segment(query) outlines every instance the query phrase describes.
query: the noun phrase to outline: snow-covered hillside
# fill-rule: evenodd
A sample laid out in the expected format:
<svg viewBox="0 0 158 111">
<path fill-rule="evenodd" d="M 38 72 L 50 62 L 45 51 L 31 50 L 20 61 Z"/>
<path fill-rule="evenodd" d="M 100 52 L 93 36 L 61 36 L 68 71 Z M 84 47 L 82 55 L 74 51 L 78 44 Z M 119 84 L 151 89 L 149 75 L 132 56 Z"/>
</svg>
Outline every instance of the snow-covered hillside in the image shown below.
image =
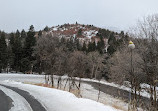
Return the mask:
<svg viewBox="0 0 158 111">
<path fill-rule="evenodd" d="M 98 36 L 97 35 L 99 31 L 101 28 L 96 27 L 92 25 L 75 24 L 74 24 L 66 24 L 62 25 L 54 26 L 50 28 L 46 31 L 42 31 L 43 36 L 44 35 L 49 34 L 53 36 L 56 36 L 60 38 L 66 38 L 64 39 L 69 40 L 71 38 L 75 38 L 79 39 L 80 43 L 83 44 L 85 42 L 87 44 L 90 42 L 94 42 L 98 43 L 99 40 L 100 42 L 100 37 Z M 106 45 L 108 41 L 108 37 L 104 37 L 104 41 Z M 38 36 L 38 34 L 35 35 Z"/>
</svg>

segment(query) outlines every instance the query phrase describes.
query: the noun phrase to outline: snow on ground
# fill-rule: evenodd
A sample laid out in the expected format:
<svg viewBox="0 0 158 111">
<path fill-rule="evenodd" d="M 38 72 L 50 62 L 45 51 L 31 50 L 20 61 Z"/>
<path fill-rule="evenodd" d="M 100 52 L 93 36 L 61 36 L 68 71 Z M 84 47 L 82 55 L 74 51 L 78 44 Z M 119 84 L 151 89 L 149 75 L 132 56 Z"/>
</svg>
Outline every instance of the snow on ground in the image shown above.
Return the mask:
<svg viewBox="0 0 158 111">
<path fill-rule="evenodd" d="M 0 76 L 0 81 L 5 80 L 11 80 L 12 81 L 13 80 L 14 81 L 28 83 L 44 83 L 45 79 L 44 81 L 44 75 L 38 75 L 28 74 L 24 74 L 10 73 L 1 73 Z"/>
<path fill-rule="evenodd" d="M 32 110 L 29 104 L 22 96 L 15 92 L 2 86 L 0 86 L 0 89 L 8 96 L 13 100 L 12 105 L 13 103 L 13 107 L 8 111 L 32 111 Z"/>
<path fill-rule="evenodd" d="M 124 90 L 129 91 L 127 92 L 131 92 L 131 88 L 124 85 L 120 85 L 112 82 L 113 83 L 108 82 L 104 80 L 99 81 L 94 79 L 86 79 L 88 78 L 84 79 L 86 78 L 82 79 L 82 81 L 87 81 L 99 83 L 100 82 L 102 84 L 108 85 L 114 87 Z M 141 89 L 140 95 L 144 97 L 150 98 L 150 94 L 145 90 L 150 89 L 150 85 L 143 83 L 145 84 L 141 84 L 142 91 Z M 156 88 L 158 92 L 158 87 L 156 87 Z M 79 78 L 75 78 L 78 79 L 79 81 Z M 139 94 L 138 91 L 137 94 Z"/>
<path fill-rule="evenodd" d="M 10 86 L 15 87 L 15 86 L 19 88 L 29 92 L 32 95 L 44 105 L 48 111 L 118 111 L 118 110 L 110 106 L 99 103 L 89 99 L 78 98 L 74 95 L 73 94 L 68 92 L 55 89 L 49 88 L 38 86 L 28 84 L 24 84 L 19 82 L 15 82 L 7 80 L 3 81 L 0 82 L 0 83 L 6 85 Z"/>
<path fill-rule="evenodd" d="M 90 30 L 88 31 L 84 31 L 84 35 L 89 38 L 94 37 L 92 36 L 97 36 L 95 35 L 99 32 L 94 30 Z"/>
<path fill-rule="evenodd" d="M 21 82 L 25 83 L 36 84 L 41 83 L 45 83 L 45 76 L 43 75 L 26 74 L 19 74 L 11 73 L 7 74 L 1 73 L 0 76 L 0 81 L 6 80 L 13 81 Z M 111 96 L 102 92 L 101 93 L 100 97 L 99 102 L 110 105 L 115 105 L 119 106 L 124 109 L 127 110 L 128 104 L 119 99 L 111 97 Z M 97 101 L 98 96 L 98 90 L 95 89 L 90 85 L 82 83 L 81 86 L 81 94 L 83 98 L 86 98 L 91 99 Z M 100 83 L 103 84 L 111 86 L 124 90 L 131 92 L 131 90 L 130 88 L 123 85 L 119 85 L 114 83 L 110 83 L 104 80 L 101 80 Z M 150 98 L 150 93 L 149 95 L 148 89 L 151 87 L 147 84 L 141 84 L 142 89 L 143 88 L 140 93 L 141 95 L 145 97 Z M 63 87 L 65 86 L 66 79 L 67 81 L 68 75 L 67 77 L 66 75 L 61 77 L 62 79 L 61 88 L 63 91 Z M 98 82 L 100 82 L 97 80 L 84 78 L 82 81 Z M 54 75 L 54 78 L 55 86 L 57 86 L 57 80 L 59 76 Z M 68 90 L 68 86 L 67 85 L 66 90 Z M 74 78 L 78 80 L 80 79 L 78 78 Z M 158 90 L 158 87 L 155 88 Z"/>
<path fill-rule="evenodd" d="M 112 106 L 118 107 L 123 110 L 128 110 L 128 103 L 126 103 L 119 99 L 113 97 L 103 92 L 100 92 L 99 101 L 97 102 L 99 102 Z M 82 83 L 81 86 L 81 94 L 83 98 L 86 98 L 91 99 L 97 101 L 98 98 L 98 95 L 99 91 L 93 88 L 91 85 Z"/>
<path fill-rule="evenodd" d="M 0 81 L 3 80 L 15 81 L 19 82 L 28 83 L 32 84 L 45 83 L 44 76 L 45 75 L 40 75 L 24 74 L 18 74 L 11 73 L 7 74 L 0 74 Z M 104 104 L 112 106 L 114 105 L 115 106 L 119 106 L 121 109 L 126 110 L 127 110 L 128 106 L 128 104 L 121 100 L 113 97 L 109 95 L 102 92 L 101 91 L 100 97 L 98 102 L 104 103 Z M 87 84 L 86 84 L 82 82 L 81 87 L 81 96 L 84 98 L 91 99 L 95 101 L 97 101 L 98 97 L 98 90 L 94 89 L 91 85 Z M 61 89 L 63 90 L 67 79 L 69 77 L 65 75 L 66 76 L 62 76 L 62 80 L 60 88 Z M 57 80 L 59 76 L 54 75 L 54 84 L 56 88 L 57 86 Z M 83 81 L 87 81 L 98 82 L 97 80 L 87 79 L 82 79 Z M 108 85 L 114 86 L 116 84 L 112 83 L 104 82 L 105 83 Z M 67 90 L 67 92 L 69 87 L 67 83 L 65 91 L 66 90 Z M 76 84 L 78 84 L 77 81 Z M 80 78 L 75 78 L 78 79 Z"/>
</svg>

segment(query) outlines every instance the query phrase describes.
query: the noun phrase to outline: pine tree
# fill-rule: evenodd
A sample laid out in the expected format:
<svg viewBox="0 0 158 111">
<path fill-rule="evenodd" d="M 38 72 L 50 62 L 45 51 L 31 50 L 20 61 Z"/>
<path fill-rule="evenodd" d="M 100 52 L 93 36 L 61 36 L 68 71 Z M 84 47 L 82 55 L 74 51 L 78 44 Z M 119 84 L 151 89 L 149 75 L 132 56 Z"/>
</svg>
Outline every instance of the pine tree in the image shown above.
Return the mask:
<svg viewBox="0 0 158 111">
<path fill-rule="evenodd" d="M 27 36 L 24 43 L 23 53 L 23 57 L 22 62 L 23 63 L 22 67 L 22 71 L 25 72 L 31 70 L 31 67 L 33 63 L 34 59 L 33 54 L 32 56 L 33 52 L 33 47 L 35 46 L 36 42 L 36 38 L 34 37 L 35 35 L 34 27 L 35 26 L 31 25 L 29 30 L 27 34 Z M 28 61 L 30 62 L 25 62 Z"/>
<path fill-rule="evenodd" d="M 49 31 L 49 27 L 47 25 L 44 29 L 44 31 L 48 32 Z"/>
<path fill-rule="evenodd" d="M 88 45 L 88 52 L 91 52 L 96 50 L 96 46 L 94 41 L 93 44 L 91 41 Z"/>
<path fill-rule="evenodd" d="M 41 29 L 38 33 L 38 37 L 41 37 L 42 36 L 42 32 Z"/>
<path fill-rule="evenodd" d="M 27 35 L 24 29 L 21 31 L 21 38 L 26 38 L 27 36 Z"/>
<path fill-rule="evenodd" d="M 83 44 L 82 51 L 87 52 L 87 47 L 85 41 Z"/>
<path fill-rule="evenodd" d="M 20 37 L 22 45 L 22 48 L 24 46 L 24 42 L 27 36 L 27 35 L 24 29 L 21 31 L 21 37 Z"/>
<path fill-rule="evenodd" d="M 82 29 L 79 29 L 77 35 L 78 36 L 82 36 Z"/>
<path fill-rule="evenodd" d="M 29 30 L 27 34 L 27 36 L 25 40 L 24 47 L 24 52 L 25 50 L 24 54 L 25 52 L 24 56 L 25 58 L 28 57 L 30 61 L 31 60 L 33 59 L 32 56 L 33 50 L 33 46 L 35 46 L 36 42 L 36 38 L 34 37 L 35 35 L 35 33 L 33 25 L 31 25 Z"/>
<path fill-rule="evenodd" d="M 3 31 L 0 36 L 0 71 L 1 73 L 3 68 L 4 70 L 7 66 L 7 47 L 5 39 L 5 34 Z"/>
<path fill-rule="evenodd" d="M 15 40 L 15 36 L 14 33 L 11 33 L 10 36 L 10 42 L 11 48 L 13 45 Z"/>
<path fill-rule="evenodd" d="M 8 62 L 11 69 L 14 69 L 14 63 L 15 53 L 14 55 L 13 50 L 15 39 L 15 34 L 13 33 L 12 32 L 9 36 L 9 42 L 10 40 L 8 47 Z"/>
<path fill-rule="evenodd" d="M 22 52 L 22 46 L 20 36 L 20 34 L 18 30 L 17 31 L 15 35 L 14 41 L 12 47 L 12 51 L 14 55 L 14 61 L 13 68 L 16 72 L 20 71 L 21 67 Z"/>
<path fill-rule="evenodd" d="M 97 44 L 97 47 L 96 48 L 100 54 L 103 54 L 104 44 L 103 37 L 101 35 L 100 40 Z"/>
<path fill-rule="evenodd" d="M 115 37 L 114 34 L 115 33 L 112 33 L 109 38 L 108 43 L 110 45 L 108 49 L 108 53 L 111 55 L 116 51 L 118 46 L 118 42 Z"/>
<path fill-rule="evenodd" d="M 73 40 L 72 36 L 67 42 L 66 45 L 67 49 L 72 52 L 76 49 L 75 45 L 73 41 Z"/>
</svg>

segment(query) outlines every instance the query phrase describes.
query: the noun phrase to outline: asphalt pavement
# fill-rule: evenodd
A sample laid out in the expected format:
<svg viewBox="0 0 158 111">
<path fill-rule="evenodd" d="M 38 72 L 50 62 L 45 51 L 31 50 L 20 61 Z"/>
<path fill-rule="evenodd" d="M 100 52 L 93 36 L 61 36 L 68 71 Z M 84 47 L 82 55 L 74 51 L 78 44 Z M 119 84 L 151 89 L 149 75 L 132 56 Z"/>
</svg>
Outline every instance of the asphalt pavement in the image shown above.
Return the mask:
<svg viewBox="0 0 158 111">
<path fill-rule="evenodd" d="M 12 90 L 20 95 L 25 98 L 25 99 L 30 105 L 33 111 L 46 111 L 46 110 L 38 100 L 37 100 L 26 91 L 13 87 L 8 86 L 4 85 L 0 85 L 3 86 L 7 88 Z M 9 110 L 12 106 L 12 100 L 5 94 L 0 89 L 0 111 L 9 111 Z"/>
<path fill-rule="evenodd" d="M 1 89 L 0 91 L 0 111 L 9 111 L 9 110 L 12 106 L 12 99 L 5 94 Z"/>
<path fill-rule="evenodd" d="M 85 82 L 84 80 L 84 82 L 89 84 L 96 89 L 99 90 L 99 86 L 100 87 L 100 91 L 110 95 L 116 98 L 120 98 L 126 102 L 128 103 L 129 101 L 129 93 L 131 93 L 125 90 L 120 89 L 115 87 L 103 84 L 100 83 L 100 84 L 96 82 L 87 82 L 89 81 Z M 138 95 L 139 100 L 138 103 L 138 107 L 140 105 L 144 106 L 141 108 L 145 109 L 143 108 L 148 109 L 149 108 L 150 100 L 149 98 L 141 96 L 139 97 Z M 135 94 L 131 94 L 131 95 L 133 99 L 133 95 Z"/>
</svg>

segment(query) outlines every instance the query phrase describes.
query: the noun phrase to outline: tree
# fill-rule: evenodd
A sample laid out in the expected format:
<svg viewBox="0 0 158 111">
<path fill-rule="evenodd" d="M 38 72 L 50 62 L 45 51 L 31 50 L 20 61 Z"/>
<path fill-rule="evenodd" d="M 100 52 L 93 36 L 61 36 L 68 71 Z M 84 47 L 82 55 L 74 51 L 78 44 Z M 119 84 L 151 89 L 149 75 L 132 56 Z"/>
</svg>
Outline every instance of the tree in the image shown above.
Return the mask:
<svg viewBox="0 0 158 111">
<path fill-rule="evenodd" d="M 10 33 L 9 38 L 9 42 L 10 40 L 8 47 L 8 57 L 9 65 L 11 69 L 14 69 L 14 61 L 15 53 L 14 55 L 13 50 L 15 39 L 15 34 L 14 33 Z"/>
<path fill-rule="evenodd" d="M 131 86 L 128 86 L 131 88 L 131 92 L 130 103 L 132 103 L 133 108 L 137 108 L 138 107 L 136 106 L 142 102 L 136 103 L 138 102 L 137 91 L 140 91 L 140 84 L 145 82 L 145 77 L 143 73 L 143 71 L 141 65 L 143 62 L 143 61 L 140 54 L 139 53 L 136 49 L 132 51 L 132 61 L 131 60 L 131 53 L 128 47 L 126 47 L 121 50 L 117 50 L 109 60 L 108 63 L 110 70 L 110 72 L 109 70 L 111 80 L 123 85 L 124 81 L 129 81 L 129 82 Z M 134 67 L 131 67 L 131 62 L 132 62 L 132 66 Z"/>
<path fill-rule="evenodd" d="M 24 45 L 24 43 L 27 36 L 27 34 L 24 29 L 21 31 L 21 33 L 20 40 L 21 38 L 22 48 Z"/>
<path fill-rule="evenodd" d="M 33 48 L 35 49 L 34 51 L 34 55 L 39 59 L 36 59 L 36 63 L 39 63 L 40 71 L 41 69 L 43 73 L 44 71 L 47 76 L 51 75 L 52 81 L 52 87 L 53 85 L 53 75 L 55 74 L 62 75 L 66 73 L 64 71 L 66 66 L 65 64 L 65 60 L 67 56 L 65 53 L 68 51 L 65 48 L 65 44 L 61 44 L 59 39 L 55 36 L 50 35 L 48 34 L 49 35 L 45 35 L 41 36 L 37 41 L 37 45 Z M 47 79 L 45 78 L 46 79 L 46 83 L 47 83 Z"/>
<path fill-rule="evenodd" d="M 20 36 L 20 34 L 18 30 L 17 31 L 15 35 L 15 38 L 11 38 L 12 42 L 11 41 L 12 51 L 14 55 L 14 63 L 12 67 L 15 71 L 16 69 L 16 73 L 18 71 L 20 71 L 21 67 L 22 52 L 22 46 Z"/>
<path fill-rule="evenodd" d="M 47 25 L 44 29 L 44 31 L 48 32 L 49 31 L 49 27 Z"/>
<path fill-rule="evenodd" d="M 0 71 L 1 73 L 3 69 L 4 70 L 7 66 L 7 61 L 8 63 L 7 58 L 7 47 L 5 39 L 5 34 L 3 31 L 0 36 Z"/>
<path fill-rule="evenodd" d="M 133 34 L 132 35 L 136 36 L 134 37 L 147 38 L 142 41 L 139 41 L 137 42 L 141 43 L 139 50 L 140 55 L 141 54 L 143 62 L 141 65 L 144 73 L 145 73 L 146 78 L 147 82 L 150 86 L 150 95 L 151 103 L 149 107 L 149 110 L 157 110 L 158 105 L 157 104 L 157 97 L 156 88 L 156 84 L 155 80 L 157 80 L 158 76 L 158 40 L 157 42 L 158 36 L 158 31 L 157 33 L 158 27 L 158 15 L 152 15 L 152 16 L 145 17 L 143 21 L 139 21 L 138 27 L 135 29 L 138 31 Z"/>
<path fill-rule="evenodd" d="M 82 29 L 79 29 L 77 35 L 78 36 L 82 36 Z"/>
<path fill-rule="evenodd" d="M 97 47 L 96 48 L 100 54 L 103 54 L 104 44 L 105 46 L 103 39 L 103 37 L 100 37 L 100 41 L 97 43 Z"/>
<path fill-rule="evenodd" d="M 111 33 L 109 38 L 108 43 L 110 46 L 108 48 L 108 52 L 111 56 L 117 49 L 117 43 L 116 39 L 114 35 L 114 33 Z"/>
<path fill-rule="evenodd" d="M 26 38 L 27 36 L 27 35 L 24 29 L 21 31 L 21 38 Z"/>
<path fill-rule="evenodd" d="M 91 52 L 96 50 L 96 47 L 95 42 L 91 43 L 93 42 L 89 42 L 88 47 L 88 52 Z"/>
<path fill-rule="evenodd" d="M 102 54 L 101 56 L 99 52 L 95 51 L 96 52 L 92 52 L 88 53 L 89 63 L 90 61 L 91 67 L 91 74 L 90 78 L 95 78 L 96 79 L 100 78 L 100 76 L 102 73 L 104 66 L 103 62 L 103 58 Z"/>
<path fill-rule="evenodd" d="M 42 36 L 42 32 L 41 29 L 38 33 L 38 37 L 41 37 Z"/>
<path fill-rule="evenodd" d="M 79 91 L 80 91 L 81 82 L 81 78 L 85 77 L 89 77 L 90 70 L 90 66 L 88 57 L 84 54 L 84 52 L 79 51 L 76 51 L 72 52 L 68 58 L 67 63 L 68 68 L 67 70 L 69 71 L 67 71 L 69 78 L 68 77 L 69 81 L 69 84 L 70 82 L 71 79 L 71 85 L 70 83 L 69 86 L 69 92 L 73 86 L 76 86 Z M 80 84 L 76 85 L 74 77 L 79 77 L 80 79 L 79 78 L 79 83 Z M 80 94 L 81 93 L 77 94 L 80 95 Z"/>
<path fill-rule="evenodd" d="M 29 61 L 30 61 L 28 65 L 28 62 L 26 65 L 29 67 L 25 69 L 28 69 L 24 71 L 28 71 L 32 69 L 29 68 L 31 68 L 34 60 L 34 57 L 32 56 L 34 48 L 33 50 L 33 48 L 36 44 L 36 38 L 34 37 L 35 35 L 35 33 L 33 25 L 31 25 L 29 30 L 27 34 L 27 36 L 24 43 L 23 54 L 23 58 L 24 60 L 22 61 L 25 61 L 27 60 L 25 59 L 29 59 L 26 61 Z M 27 62 L 24 62 L 25 63 Z"/>
</svg>

